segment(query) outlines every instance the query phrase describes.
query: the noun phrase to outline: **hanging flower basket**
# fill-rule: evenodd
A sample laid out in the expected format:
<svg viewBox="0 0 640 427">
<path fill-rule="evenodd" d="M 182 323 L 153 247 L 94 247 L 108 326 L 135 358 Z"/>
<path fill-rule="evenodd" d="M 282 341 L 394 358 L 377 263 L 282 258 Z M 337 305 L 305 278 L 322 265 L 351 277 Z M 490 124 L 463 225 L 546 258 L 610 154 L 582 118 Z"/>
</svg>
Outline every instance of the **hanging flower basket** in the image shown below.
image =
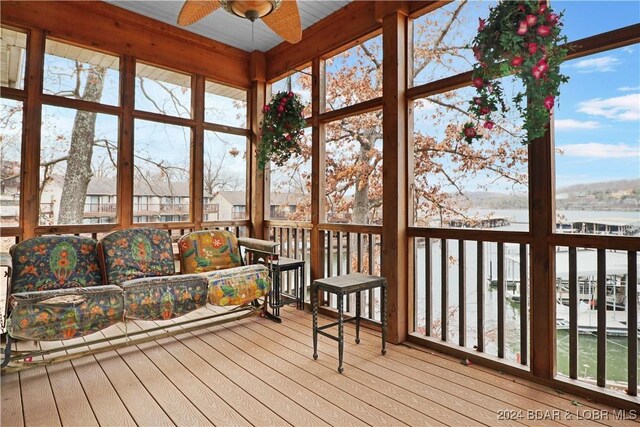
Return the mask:
<svg viewBox="0 0 640 427">
<path fill-rule="evenodd" d="M 566 36 L 561 35 L 561 22 L 562 14 L 556 14 L 547 4 L 546 0 L 526 0 L 512 1 L 504 0 L 490 10 L 488 19 L 479 19 L 478 33 L 474 39 L 472 49 L 477 62 L 474 66 L 472 82 L 478 93 L 470 102 L 469 112 L 477 121 L 463 124 L 462 137 L 469 143 L 482 137 L 480 127 L 490 131 L 494 127 L 495 121 L 492 115 L 497 112 L 504 117 L 508 110 L 499 78 L 512 74 L 522 81 L 525 90 L 514 95 L 513 101 L 524 122 L 523 126 L 526 136 L 522 143 L 526 144 L 544 135 L 549 121 L 549 117 L 559 91 L 560 84 L 568 82 L 568 77 L 560 74 L 560 64 L 566 55 Z"/>
<path fill-rule="evenodd" d="M 276 165 L 281 166 L 293 156 L 301 153 L 300 141 L 304 134 L 303 129 L 306 125 L 303 113 L 304 107 L 296 94 L 290 92 L 279 92 L 272 98 L 271 102 L 263 106 L 263 119 L 261 123 L 261 140 L 257 148 L 258 167 L 263 171 L 268 161 L 273 161 Z"/>
</svg>

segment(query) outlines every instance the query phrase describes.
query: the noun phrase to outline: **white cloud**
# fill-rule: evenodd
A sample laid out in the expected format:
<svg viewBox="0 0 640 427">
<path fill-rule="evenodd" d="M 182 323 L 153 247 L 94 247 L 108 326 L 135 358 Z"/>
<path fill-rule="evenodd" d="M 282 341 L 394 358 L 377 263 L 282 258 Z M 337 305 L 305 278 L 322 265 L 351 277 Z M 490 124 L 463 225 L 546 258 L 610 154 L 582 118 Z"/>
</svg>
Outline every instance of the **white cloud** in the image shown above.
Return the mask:
<svg viewBox="0 0 640 427">
<path fill-rule="evenodd" d="M 602 116 L 606 118 L 622 121 L 635 121 L 640 120 L 640 93 L 636 93 L 615 97 L 603 99 L 597 98 L 585 101 L 579 103 L 578 111 L 595 116 Z"/>
<path fill-rule="evenodd" d="M 563 156 L 568 156 L 592 158 L 621 158 L 636 157 L 640 156 L 640 147 L 634 147 L 623 143 L 615 144 L 591 143 L 585 143 L 581 144 L 569 144 L 556 147 L 563 152 Z"/>
<path fill-rule="evenodd" d="M 596 121 L 582 121 L 571 119 L 556 119 L 554 122 L 554 128 L 557 130 L 574 130 L 591 129 L 595 129 L 600 127 L 600 123 Z"/>
<path fill-rule="evenodd" d="M 612 56 L 603 56 L 605 57 L 594 58 L 581 60 L 568 66 L 577 69 L 581 73 L 601 72 L 605 72 L 614 71 L 614 66 L 618 65 L 620 61 L 616 58 Z"/>
<path fill-rule="evenodd" d="M 624 87 L 620 87 L 616 90 L 621 91 L 627 92 L 630 91 L 640 91 L 640 86 L 631 87 L 629 86 L 622 86 Z"/>
<path fill-rule="evenodd" d="M 623 47 L 622 50 L 627 53 L 631 54 L 635 51 L 634 50 L 632 47 L 628 46 L 625 46 L 627 47 Z"/>
</svg>

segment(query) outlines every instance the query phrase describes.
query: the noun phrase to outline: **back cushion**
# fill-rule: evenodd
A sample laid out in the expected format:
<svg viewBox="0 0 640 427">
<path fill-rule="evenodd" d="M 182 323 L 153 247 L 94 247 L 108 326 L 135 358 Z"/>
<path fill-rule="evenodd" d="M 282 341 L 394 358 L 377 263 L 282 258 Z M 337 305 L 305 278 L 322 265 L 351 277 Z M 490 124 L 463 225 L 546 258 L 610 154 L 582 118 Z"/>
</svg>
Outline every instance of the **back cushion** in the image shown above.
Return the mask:
<svg viewBox="0 0 640 427">
<path fill-rule="evenodd" d="M 114 232 L 102 238 L 99 243 L 100 249 L 103 257 L 107 283 L 111 285 L 120 285 L 125 281 L 138 278 L 171 275 L 175 274 L 175 268 L 173 256 L 172 244 L 168 231 L 149 228 L 132 228 Z"/>
<path fill-rule="evenodd" d="M 213 230 L 207 230 L 188 233 L 180 238 L 178 244 L 180 256 L 181 270 L 184 273 L 198 273 L 224 269 L 241 266 L 242 262 L 236 237 L 233 233 L 227 231 Z"/>
<path fill-rule="evenodd" d="M 13 270 L 12 277 L 12 293 L 81 287 L 99 286 L 103 284 L 97 256 L 96 241 L 92 238 L 72 236 L 40 236 L 23 241 L 11 248 Z"/>
</svg>

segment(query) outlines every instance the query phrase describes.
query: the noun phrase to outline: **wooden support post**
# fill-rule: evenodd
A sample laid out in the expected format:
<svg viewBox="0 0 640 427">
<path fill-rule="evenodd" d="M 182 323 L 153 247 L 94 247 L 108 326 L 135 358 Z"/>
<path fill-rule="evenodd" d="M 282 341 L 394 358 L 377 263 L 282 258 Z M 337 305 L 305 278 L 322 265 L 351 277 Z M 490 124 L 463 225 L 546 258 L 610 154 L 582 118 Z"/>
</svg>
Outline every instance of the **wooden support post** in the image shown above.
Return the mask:
<svg viewBox="0 0 640 427">
<path fill-rule="evenodd" d="M 117 207 L 118 222 L 122 228 L 127 228 L 131 227 L 133 223 L 134 171 L 134 131 L 135 123 L 132 115 L 134 110 L 135 96 L 135 61 L 133 57 L 128 55 L 123 55 L 120 67 L 120 77 L 122 113 L 120 117 L 120 135 L 118 155 L 118 199 Z"/>
<path fill-rule="evenodd" d="M 398 344 L 406 339 L 408 327 L 407 310 L 408 266 L 408 254 L 407 223 L 408 219 L 407 204 L 407 171 L 406 102 L 407 16 L 403 11 L 396 11 L 383 18 L 383 100 L 383 217 L 381 271 L 388 283 L 388 341 Z"/>
<path fill-rule="evenodd" d="M 325 93 L 325 78 L 324 61 L 316 57 L 312 63 L 312 158 L 311 221 L 312 225 L 311 234 L 311 281 L 324 277 L 324 262 L 323 258 L 324 248 L 324 235 L 319 229 L 319 224 L 325 220 L 324 204 L 321 200 L 325 193 L 325 181 L 324 177 L 325 163 L 325 143 L 324 126 L 318 121 L 319 114 L 324 111 Z"/>
<path fill-rule="evenodd" d="M 204 173 L 203 169 L 204 163 L 204 119 L 205 97 L 205 78 L 201 75 L 197 75 L 192 78 L 192 109 L 196 123 L 191 132 L 191 177 L 190 194 L 191 204 L 190 221 L 193 221 L 195 230 L 200 230 L 203 219 L 203 201 Z"/>
<path fill-rule="evenodd" d="M 23 108 L 24 114 L 23 120 L 24 126 L 23 130 L 21 196 L 21 213 L 22 239 L 35 237 L 35 229 L 38 225 L 40 204 L 39 191 L 39 170 L 41 137 L 42 105 L 39 97 L 42 91 L 44 51 L 46 38 L 44 31 L 33 29 L 28 36 L 25 88 L 27 92 L 27 98 Z"/>
<path fill-rule="evenodd" d="M 270 191 L 265 186 L 264 172 L 258 168 L 256 156 L 257 146 L 259 142 L 260 132 L 260 122 L 262 115 L 262 108 L 266 101 L 266 60 L 263 52 L 253 51 L 250 57 L 250 71 L 251 87 L 249 97 L 249 110 L 251 135 L 249 144 L 250 148 L 249 184 L 250 204 L 250 215 L 251 225 L 250 236 L 257 238 L 263 238 L 265 235 L 264 227 L 265 213 L 265 191 Z"/>
<path fill-rule="evenodd" d="M 529 149 L 529 222 L 533 240 L 531 246 L 531 356 L 531 371 L 533 375 L 542 379 L 553 379 L 556 371 L 555 360 L 556 338 L 555 307 L 555 247 L 548 244 L 548 237 L 553 234 L 555 227 L 555 217 L 554 177 L 555 165 L 553 135 L 548 131 L 543 138 L 530 142 Z"/>
</svg>

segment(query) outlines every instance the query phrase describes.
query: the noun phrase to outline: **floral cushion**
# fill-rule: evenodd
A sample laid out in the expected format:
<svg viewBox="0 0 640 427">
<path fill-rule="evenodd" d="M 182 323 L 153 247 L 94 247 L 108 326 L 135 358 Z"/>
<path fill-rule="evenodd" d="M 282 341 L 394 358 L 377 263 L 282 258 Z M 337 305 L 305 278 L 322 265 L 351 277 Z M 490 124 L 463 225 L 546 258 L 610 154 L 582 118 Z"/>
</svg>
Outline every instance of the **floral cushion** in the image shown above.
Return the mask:
<svg viewBox="0 0 640 427">
<path fill-rule="evenodd" d="M 99 249 L 103 258 L 107 284 L 119 285 L 128 280 L 146 277 L 163 276 L 169 276 L 175 274 L 175 269 L 171 239 L 167 231 L 149 228 L 132 228 L 111 233 L 100 240 Z"/>
<path fill-rule="evenodd" d="M 123 282 L 125 310 L 127 319 L 158 320 L 166 320 L 183 315 L 205 305 L 207 297 L 207 279 L 200 275 L 180 275 L 174 276 L 143 278 Z"/>
<path fill-rule="evenodd" d="M 8 329 L 12 337 L 30 340 L 63 340 L 83 336 L 98 331 L 123 319 L 123 307 L 122 288 L 107 285 L 82 288 L 49 290 L 34 292 L 21 292 L 12 294 L 12 308 Z"/>
<path fill-rule="evenodd" d="M 71 288 L 98 286 L 102 285 L 102 278 L 98 262 L 95 239 L 73 236 L 41 236 L 22 241 L 11 249 L 13 270 L 12 279 L 12 292 L 27 292 Z"/>
<path fill-rule="evenodd" d="M 235 235 L 231 232 L 218 230 L 202 231 L 192 232 L 182 236 L 178 242 L 181 266 L 182 273 L 198 273 L 231 268 L 241 266 L 242 262 L 239 249 L 238 242 Z"/>
<path fill-rule="evenodd" d="M 267 295 L 271 287 L 271 280 L 269 276 L 269 269 L 263 265 L 250 265 L 219 271 L 213 271 L 201 274 L 208 279 L 208 301 L 212 304 L 220 306 L 235 305 L 239 305 L 249 302 Z"/>
</svg>

